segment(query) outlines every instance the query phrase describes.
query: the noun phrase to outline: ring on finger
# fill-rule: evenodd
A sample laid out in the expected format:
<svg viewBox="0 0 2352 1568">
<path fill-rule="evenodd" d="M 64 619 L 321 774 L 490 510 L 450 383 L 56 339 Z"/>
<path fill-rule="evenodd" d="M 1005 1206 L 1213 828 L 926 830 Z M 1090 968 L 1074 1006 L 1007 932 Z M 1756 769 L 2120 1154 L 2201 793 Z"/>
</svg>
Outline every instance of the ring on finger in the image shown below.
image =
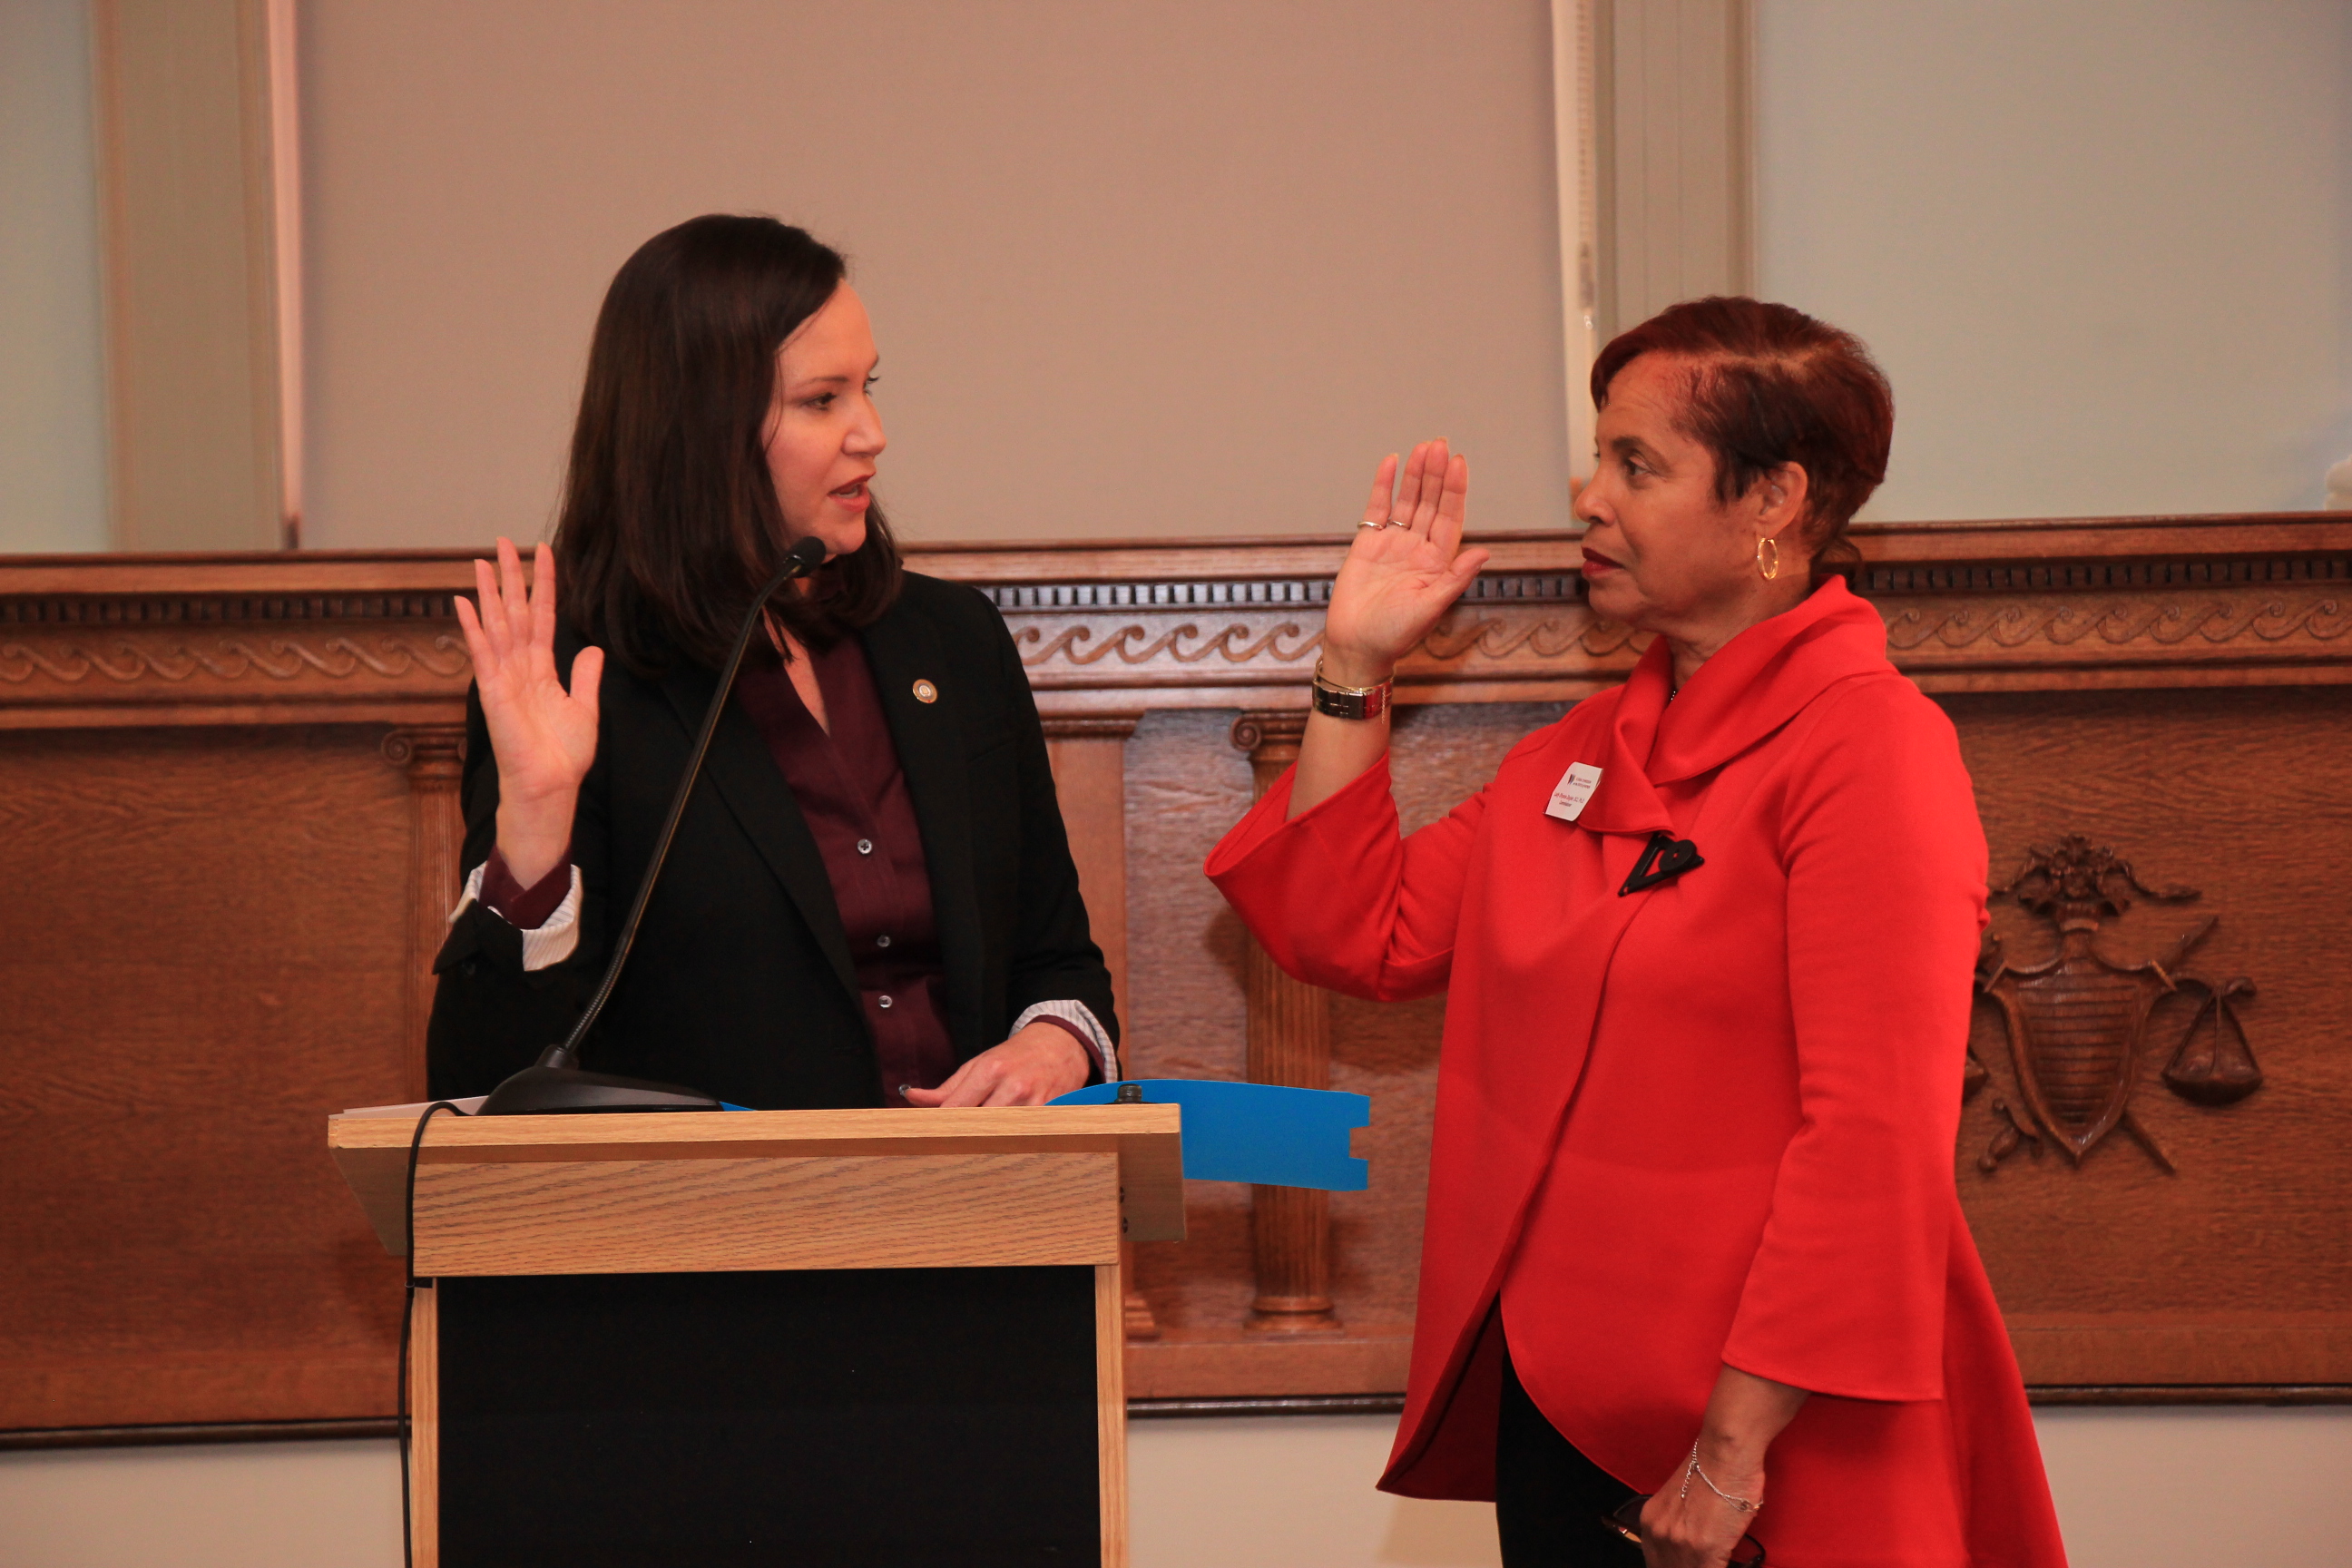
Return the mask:
<svg viewBox="0 0 2352 1568">
<path fill-rule="evenodd" d="M 1359 521 L 1355 526 L 1360 530 L 1370 529 L 1377 530 L 1386 526 L 1385 522 L 1376 520 L 1364 520 Z"/>
<path fill-rule="evenodd" d="M 1391 519 L 1383 525 L 1388 527 L 1409 528 L 1412 525 L 1410 519 Z"/>
</svg>

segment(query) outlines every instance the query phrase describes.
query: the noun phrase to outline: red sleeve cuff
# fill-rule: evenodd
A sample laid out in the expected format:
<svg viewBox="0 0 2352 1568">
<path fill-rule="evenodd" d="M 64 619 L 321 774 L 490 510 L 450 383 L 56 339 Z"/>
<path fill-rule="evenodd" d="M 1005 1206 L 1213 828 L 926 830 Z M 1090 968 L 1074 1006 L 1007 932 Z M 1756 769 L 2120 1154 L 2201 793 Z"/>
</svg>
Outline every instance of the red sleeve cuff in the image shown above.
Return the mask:
<svg viewBox="0 0 2352 1568">
<path fill-rule="evenodd" d="M 560 862 L 530 889 L 525 889 L 516 880 L 498 849 L 494 847 L 485 866 L 480 892 L 480 902 L 518 930 L 537 930 L 551 918 L 570 890 L 572 868 L 568 859 Z"/>
</svg>

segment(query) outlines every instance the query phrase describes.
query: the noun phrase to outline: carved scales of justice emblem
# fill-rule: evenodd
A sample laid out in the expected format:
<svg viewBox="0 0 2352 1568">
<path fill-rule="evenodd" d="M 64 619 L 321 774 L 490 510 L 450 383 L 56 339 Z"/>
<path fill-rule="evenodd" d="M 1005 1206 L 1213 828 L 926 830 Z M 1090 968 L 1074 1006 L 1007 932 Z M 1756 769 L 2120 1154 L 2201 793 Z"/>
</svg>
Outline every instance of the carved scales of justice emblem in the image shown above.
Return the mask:
<svg viewBox="0 0 2352 1568">
<path fill-rule="evenodd" d="M 2066 835 L 2053 849 L 2030 848 L 2023 868 L 1995 896 L 2013 894 L 2023 908 L 2049 919 L 2059 935 L 2059 951 L 2044 963 L 2024 967 L 2006 960 L 1998 935 L 1986 931 L 1977 979 L 1978 994 L 1998 1006 L 2006 1029 L 2015 1093 L 1992 1100 L 1996 1129 L 1977 1165 L 1990 1173 L 2024 1142 L 2038 1155 L 2046 1138 L 2076 1163 L 2119 1125 L 2168 1173 L 2175 1165 L 2130 1107 L 2149 1047 L 2150 1025 L 2158 1004 L 2176 994 L 2202 999 L 2161 1076 L 2174 1095 L 2201 1106 L 2230 1105 L 2252 1093 L 2263 1082 L 2235 1006 L 2254 995 L 2253 984 L 2244 976 L 2216 984 L 2181 972 L 2179 966 L 2219 921 L 2207 915 L 2181 933 L 2161 957 L 2137 963 L 2117 963 L 2096 942 L 2103 919 L 2123 915 L 2137 895 L 2158 903 L 2183 902 L 2200 897 L 2197 889 L 2152 889 L 2139 882 L 2129 863 L 2080 835 Z M 1994 1076 L 1970 1048 L 1964 1094 L 1971 1098 Z"/>
</svg>

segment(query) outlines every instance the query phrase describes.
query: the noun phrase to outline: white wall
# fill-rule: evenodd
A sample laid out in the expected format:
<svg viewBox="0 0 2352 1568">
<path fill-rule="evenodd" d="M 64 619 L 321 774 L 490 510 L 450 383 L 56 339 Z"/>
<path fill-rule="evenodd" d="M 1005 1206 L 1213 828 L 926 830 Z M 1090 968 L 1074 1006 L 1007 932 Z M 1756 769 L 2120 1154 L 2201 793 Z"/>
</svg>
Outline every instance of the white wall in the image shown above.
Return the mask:
<svg viewBox="0 0 2352 1568">
<path fill-rule="evenodd" d="M 322 546 L 482 543 L 499 531 L 533 536 L 550 521 L 594 312 L 613 272 L 643 239 L 698 212 L 770 211 L 850 250 L 883 354 L 882 405 L 891 443 L 877 487 L 903 534 L 919 540 L 1346 531 L 1381 453 L 1436 435 L 1474 453 L 1478 521 L 1488 529 L 1560 526 L 1568 502 L 1548 8 L 1543 0 L 727 0 L 581 6 L 569 0 L 309 0 L 302 37 L 309 396 L 307 542 Z"/>
<path fill-rule="evenodd" d="M 391 1443 L 374 1441 L 0 1455 L 0 1568 L 396 1568 L 400 1552 L 397 1460 Z M 2352 1409 L 2042 1410 L 2036 1420 L 2074 1568 L 2341 1568 L 2352 1532 Z M 1139 1421 L 1129 1426 L 1133 1568 L 1485 1568 L 1498 1562 L 1488 1506 L 1401 1500 L 1372 1490 L 1394 1428 L 1389 1418 L 1278 1418 Z"/>
<path fill-rule="evenodd" d="M 1881 354 L 1900 407 L 1890 479 L 1865 517 L 1889 520 L 2318 508 L 2326 468 L 2352 451 L 2352 5 L 2319 0 L 1759 0 L 1756 91 L 1759 289 L 1857 331 Z"/>
<path fill-rule="evenodd" d="M 0 1454 L 0 1568 L 398 1568 L 402 1559 L 398 1458 L 395 1446 L 385 1440 L 74 1450 Z"/>
<path fill-rule="evenodd" d="M 544 523 L 594 296 L 627 247 L 659 225 L 708 206 L 766 206 L 804 216 L 853 247 L 883 314 L 898 512 L 916 537 L 1305 529 L 1348 510 L 1363 454 L 1438 429 L 1476 450 L 1483 526 L 1555 523 L 1564 500 L 1542 5 L 1391 0 L 1374 21 L 1353 6 L 1149 10 L 1034 0 L 1020 5 L 568 7 L 318 0 L 303 8 L 313 256 L 314 542 L 354 545 L 467 542 Z M 2352 7 L 2326 0 L 1758 0 L 1759 288 L 1862 331 L 1890 366 L 1903 412 L 1880 519 L 2315 507 L 2326 467 L 2352 451 Z M 0 551 L 103 549 L 107 538 L 98 231 L 84 0 L 0 0 Z M 1411 74 L 1430 110 L 1359 112 L 1352 90 Z M 1451 339 L 1395 341 L 1424 311 Z"/>
<path fill-rule="evenodd" d="M 88 0 L 0 0 L 0 552 L 98 551 L 108 547 L 99 226 Z"/>
</svg>

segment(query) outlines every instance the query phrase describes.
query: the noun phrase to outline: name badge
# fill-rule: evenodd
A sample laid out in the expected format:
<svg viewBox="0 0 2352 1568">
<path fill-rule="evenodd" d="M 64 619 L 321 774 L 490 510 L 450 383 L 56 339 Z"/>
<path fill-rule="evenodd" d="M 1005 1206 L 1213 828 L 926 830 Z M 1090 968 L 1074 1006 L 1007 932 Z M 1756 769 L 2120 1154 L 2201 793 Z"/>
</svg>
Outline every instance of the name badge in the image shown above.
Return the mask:
<svg viewBox="0 0 2352 1568">
<path fill-rule="evenodd" d="M 1599 766 L 1579 762 L 1569 768 L 1552 793 L 1546 809 L 1547 816 L 1570 822 L 1576 821 L 1600 783 L 1603 772 Z"/>
</svg>

